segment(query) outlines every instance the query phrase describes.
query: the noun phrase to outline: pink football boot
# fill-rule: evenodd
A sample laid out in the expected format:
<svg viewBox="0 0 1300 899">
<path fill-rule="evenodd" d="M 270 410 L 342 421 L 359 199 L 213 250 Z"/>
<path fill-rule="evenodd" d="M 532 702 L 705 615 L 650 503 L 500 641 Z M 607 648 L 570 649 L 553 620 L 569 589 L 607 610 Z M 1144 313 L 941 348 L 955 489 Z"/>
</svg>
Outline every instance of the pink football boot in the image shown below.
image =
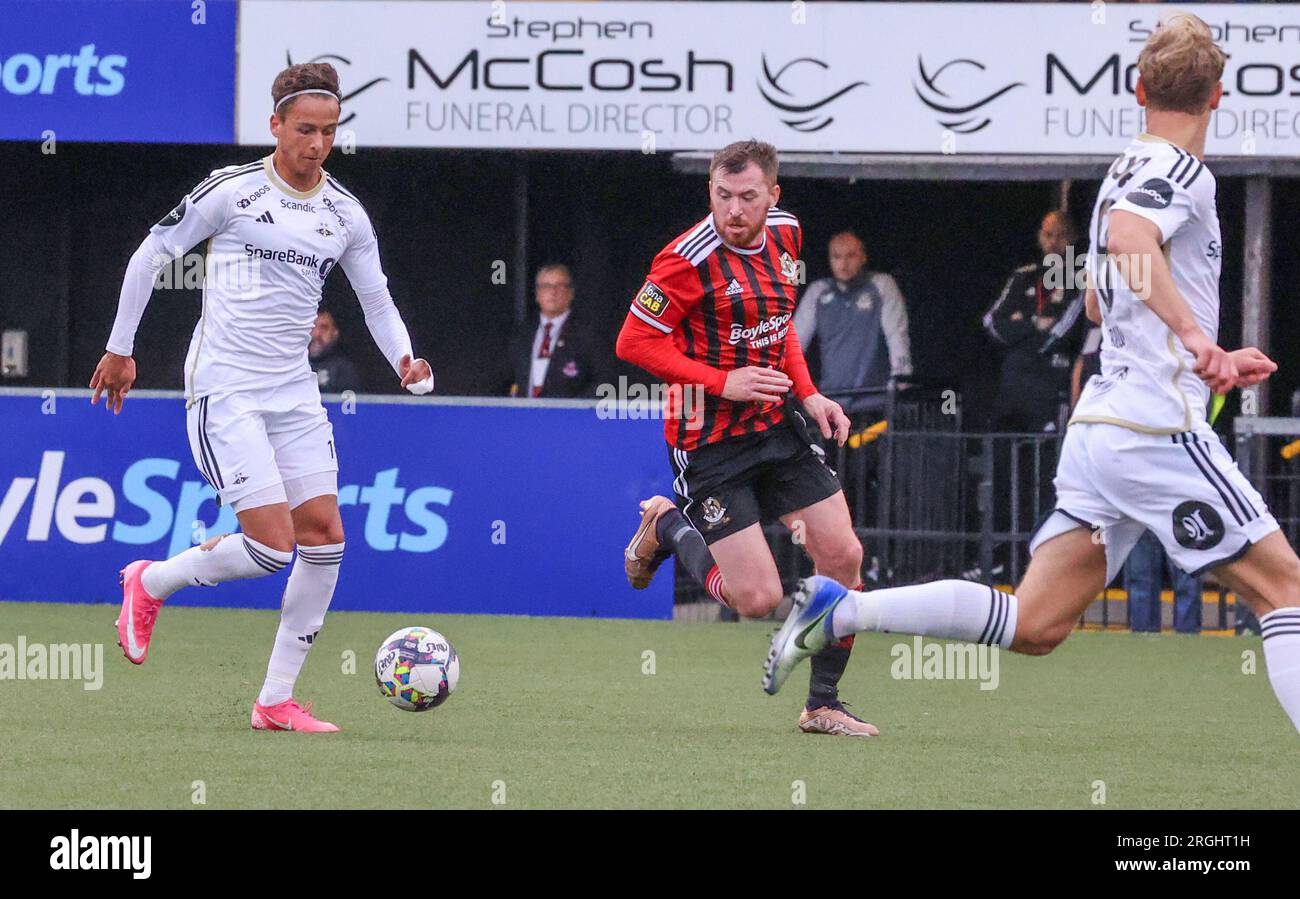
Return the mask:
<svg viewBox="0 0 1300 899">
<path fill-rule="evenodd" d="M 116 624 L 118 632 L 118 642 L 128 660 L 137 665 L 143 664 L 147 657 L 149 645 L 157 615 L 164 601 L 148 595 L 142 583 L 142 573 L 152 562 L 148 560 L 139 560 L 129 564 L 120 571 L 120 580 L 123 590 L 122 606 Z"/>
<path fill-rule="evenodd" d="M 310 701 L 305 708 L 292 699 L 270 706 L 264 706 L 255 700 L 251 718 L 251 727 L 256 730 L 318 732 L 336 732 L 340 729 L 333 724 L 316 718 L 310 714 L 311 706 Z"/>
</svg>

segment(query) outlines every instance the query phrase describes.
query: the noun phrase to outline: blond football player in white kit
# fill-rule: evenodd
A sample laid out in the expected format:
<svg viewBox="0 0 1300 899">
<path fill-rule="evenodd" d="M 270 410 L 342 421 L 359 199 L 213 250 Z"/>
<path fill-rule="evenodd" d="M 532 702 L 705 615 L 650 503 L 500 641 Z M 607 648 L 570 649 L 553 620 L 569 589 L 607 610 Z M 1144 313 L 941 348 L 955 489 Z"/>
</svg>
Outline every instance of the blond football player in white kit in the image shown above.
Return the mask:
<svg viewBox="0 0 1300 899">
<path fill-rule="evenodd" d="M 326 278 L 335 263 L 341 266 L 363 307 L 369 331 L 407 390 L 420 395 L 433 389 L 429 363 L 413 357 L 409 335 L 387 287 L 374 230 L 364 207 L 322 167 L 332 147 L 340 111 L 339 77 L 330 64 L 291 65 L 273 81 L 270 125 L 277 149 L 266 159 L 214 171 L 154 227 L 128 264 L 112 334 L 90 383 L 93 404 L 106 392 L 106 405 L 117 414 L 136 377 L 133 340 L 160 267 L 206 240 L 202 312 L 192 338 L 184 371 L 188 434 L 195 463 L 222 503 L 236 511 L 242 533 L 215 538 L 164 561 L 135 560 L 122 570 L 123 602 L 117 625 L 122 652 L 136 665 L 145 662 L 158 610 L 170 595 L 188 585 L 208 586 L 276 573 L 294 561 L 283 596 L 281 617 L 263 687 L 253 705 L 253 729 L 329 732 L 339 729 L 295 701 L 292 690 L 331 601 L 344 551 L 344 537 L 337 499 L 337 451 L 306 351 Z"/>
<path fill-rule="evenodd" d="M 765 667 L 764 687 L 774 693 L 796 663 L 828 642 L 859 631 L 906 633 L 983 643 L 1033 655 L 1047 654 L 1067 637 L 1084 611 L 1121 567 L 1141 532 L 1150 529 L 1179 566 L 1193 574 L 1209 573 L 1232 589 L 1260 618 L 1268 677 L 1281 706 L 1300 731 L 1300 562 L 1267 508 L 1205 421 L 1210 394 L 1258 384 L 1277 366 L 1255 347 L 1228 352 L 1217 346 L 1221 246 L 1213 176 L 1203 161 L 1207 127 L 1220 99 L 1225 56 L 1200 18 L 1180 13 L 1167 20 L 1148 40 L 1138 59 L 1137 101 L 1147 109 L 1147 128 L 1112 165 L 1098 195 L 1090 231 L 1088 316 L 1103 327 L 1102 374 L 1089 380 L 1070 422 L 1055 480 L 1058 505 L 1031 540 L 1032 562 L 1014 595 L 966 581 L 948 581 L 870 592 L 850 591 L 820 576 L 805 583 L 790 617 L 775 637 Z"/>
</svg>

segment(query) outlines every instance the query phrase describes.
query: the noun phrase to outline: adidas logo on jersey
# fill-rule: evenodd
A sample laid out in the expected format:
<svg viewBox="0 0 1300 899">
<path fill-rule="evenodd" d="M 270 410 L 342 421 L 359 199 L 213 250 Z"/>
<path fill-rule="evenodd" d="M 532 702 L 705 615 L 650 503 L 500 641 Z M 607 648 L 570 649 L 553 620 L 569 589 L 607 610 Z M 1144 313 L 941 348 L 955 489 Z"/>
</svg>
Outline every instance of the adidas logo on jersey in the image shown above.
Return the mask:
<svg viewBox="0 0 1300 899">
<path fill-rule="evenodd" d="M 275 224 L 274 220 L 268 210 L 254 220 L 254 221 L 265 223 Z"/>
<path fill-rule="evenodd" d="M 725 296 L 735 296 L 743 293 L 743 289 L 737 280 L 733 278 L 730 283 L 725 292 Z"/>
</svg>

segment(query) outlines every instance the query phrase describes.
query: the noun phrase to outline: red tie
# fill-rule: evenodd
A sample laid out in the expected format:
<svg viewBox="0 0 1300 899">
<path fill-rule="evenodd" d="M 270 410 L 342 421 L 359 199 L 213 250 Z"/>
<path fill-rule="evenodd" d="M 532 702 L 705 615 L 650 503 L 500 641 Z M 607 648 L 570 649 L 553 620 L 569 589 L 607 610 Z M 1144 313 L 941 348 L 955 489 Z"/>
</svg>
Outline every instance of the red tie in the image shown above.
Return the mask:
<svg viewBox="0 0 1300 899">
<path fill-rule="evenodd" d="M 554 323 L 548 322 L 544 324 L 543 337 L 538 353 L 538 359 L 546 359 L 551 357 L 551 331 Z M 532 388 L 531 395 L 535 398 L 540 396 L 542 392 L 542 385 L 538 384 Z"/>
<path fill-rule="evenodd" d="M 551 331 L 554 323 L 548 322 L 544 326 L 543 337 L 538 354 L 539 359 L 551 358 Z"/>
</svg>

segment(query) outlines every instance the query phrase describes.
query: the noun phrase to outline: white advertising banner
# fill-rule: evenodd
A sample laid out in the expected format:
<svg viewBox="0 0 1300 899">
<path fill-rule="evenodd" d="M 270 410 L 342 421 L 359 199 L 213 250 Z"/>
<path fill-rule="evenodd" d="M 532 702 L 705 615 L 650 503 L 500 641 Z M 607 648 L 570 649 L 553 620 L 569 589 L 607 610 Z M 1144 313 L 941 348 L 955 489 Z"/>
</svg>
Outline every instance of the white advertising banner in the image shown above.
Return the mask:
<svg viewBox="0 0 1300 899">
<path fill-rule="evenodd" d="M 1229 5 L 901 3 L 559 2 L 377 2 L 373 0 L 245 0 L 240 4 L 237 125 L 241 144 L 270 144 L 271 80 L 288 62 L 329 61 L 339 70 L 345 96 L 341 131 L 360 146 L 597 149 L 639 151 L 708 150 L 751 135 L 772 141 L 782 150 L 932 153 L 1112 153 L 1144 127 L 1133 95 L 1138 52 L 1161 18 L 1179 9 L 1205 18 L 1229 58 L 1223 81 L 1226 95 L 1211 125 L 1207 149 L 1210 154 L 1300 156 L 1300 7 L 1282 4 Z"/>
</svg>

